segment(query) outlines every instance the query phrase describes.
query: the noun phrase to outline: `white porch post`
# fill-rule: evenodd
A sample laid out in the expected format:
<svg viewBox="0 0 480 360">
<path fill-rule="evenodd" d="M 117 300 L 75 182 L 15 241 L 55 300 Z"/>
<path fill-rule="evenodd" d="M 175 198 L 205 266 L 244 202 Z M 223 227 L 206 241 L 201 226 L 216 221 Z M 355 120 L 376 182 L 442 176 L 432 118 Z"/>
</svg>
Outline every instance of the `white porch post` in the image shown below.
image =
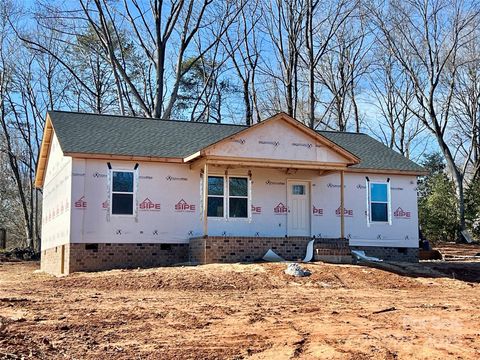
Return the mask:
<svg viewBox="0 0 480 360">
<path fill-rule="evenodd" d="M 344 239 L 345 237 L 344 210 L 344 170 L 340 171 L 340 212 L 341 238 Z"/>
</svg>

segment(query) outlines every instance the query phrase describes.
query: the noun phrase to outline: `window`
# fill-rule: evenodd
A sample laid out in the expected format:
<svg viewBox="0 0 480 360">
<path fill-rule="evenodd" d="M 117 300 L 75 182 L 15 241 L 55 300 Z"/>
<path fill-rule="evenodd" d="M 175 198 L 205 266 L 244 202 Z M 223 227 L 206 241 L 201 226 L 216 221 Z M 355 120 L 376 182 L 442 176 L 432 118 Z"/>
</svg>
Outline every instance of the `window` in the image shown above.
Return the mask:
<svg viewBox="0 0 480 360">
<path fill-rule="evenodd" d="M 224 217 L 227 213 L 229 218 L 248 218 L 248 178 L 243 177 L 208 176 L 208 194 L 207 217 Z M 224 209 L 228 206 L 227 210 Z"/>
<path fill-rule="evenodd" d="M 369 183 L 369 195 L 370 217 L 371 222 L 389 222 L 389 204 L 388 183 Z"/>
<path fill-rule="evenodd" d="M 112 171 L 112 214 L 117 215 L 133 215 L 134 191 L 134 173 L 131 171 Z"/>
<path fill-rule="evenodd" d="M 305 186 L 303 185 L 292 185 L 292 194 L 295 195 L 304 195 L 306 194 L 305 190 Z"/>
<path fill-rule="evenodd" d="M 224 217 L 224 177 L 218 176 L 208 176 L 208 206 L 207 213 L 208 217 Z"/>
<path fill-rule="evenodd" d="M 234 218 L 248 218 L 248 182 L 247 178 L 239 177 L 229 177 L 229 217 Z"/>
</svg>

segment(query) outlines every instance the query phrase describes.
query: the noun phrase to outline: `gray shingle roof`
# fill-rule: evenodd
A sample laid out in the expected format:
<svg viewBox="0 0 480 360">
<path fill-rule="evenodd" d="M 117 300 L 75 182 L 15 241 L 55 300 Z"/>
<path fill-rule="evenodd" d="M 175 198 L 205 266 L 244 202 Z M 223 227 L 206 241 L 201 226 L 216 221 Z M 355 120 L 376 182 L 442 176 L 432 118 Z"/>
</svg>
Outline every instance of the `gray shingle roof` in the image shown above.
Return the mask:
<svg viewBox="0 0 480 360">
<path fill-rule="evenodd" d="M 50 111 L 49 115 L 63 151 L 67 153 L 77 153 L 156 157 L 184 158 L 212 144 L 247 128 L 246 126 L 224 124 L 202 123 L 168 120 L 156 120 L 144 118 L 67 112 L 59 111 Z M 366 134 L 319 131 L 317 132 L 361 159 L 361 163 L 352 167 L 366 169 L 382 169 L 420 172 L 425 171 L 422 167 L 407 159 Z"/>
<path fill-rule="evenodd" d="M 92 153 L 116 155 L 183 158 L 190 155 L 215 142 L 244 129 L 244 126 L 220 124 L 165 120 L 119 116 L 52 111 L 49 115 L 63 151 L 67 153 Z"/>
<path fill-rule="evenodd" d="M 377 140 L 363 133 L 336 132 L 328 131 L 317 131 L 322 135 L 341 146 L 346 150 L 354 154 L 361 159 L 360 163 L 350 167 L 365 169 L 385 169 L 407 171 L 414 171 L 425 172 L 424 168 L 393 150 L 389 148 Z"/>
</svg>

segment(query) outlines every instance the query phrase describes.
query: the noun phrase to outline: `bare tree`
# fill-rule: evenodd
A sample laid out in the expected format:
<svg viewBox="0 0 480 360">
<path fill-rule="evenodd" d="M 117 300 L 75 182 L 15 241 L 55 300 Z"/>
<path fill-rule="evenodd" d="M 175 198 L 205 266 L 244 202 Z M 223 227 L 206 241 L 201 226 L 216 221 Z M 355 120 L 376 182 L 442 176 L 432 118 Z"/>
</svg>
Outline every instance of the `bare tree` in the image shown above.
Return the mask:
<svg viewBox="0 0 480 360">
<path fill-rule="evenodd" d="M 55 58 L 18 45 L 15 28 L 18 24 L 21 17 L 26 15 L 22 9 L 11 3 L 4 2 L 0 6 L 0 119 L 0 136 L 1 140 L 0 151 L 3 159 L 8 159 L 9 173 L 16 186 L 16 199 L 11 200 L 13 204 L 18 203 L 23 218 L 25 245 L 38 250 L 40 246 L 40 218 L 41 192 L 34 187 L 34 178 L 37 165 L 37 159 L 44 127 L 44 115 L 47 110 L 62 106 L 65 102 L 66 93 L 70 84 Z"/>
<path fill-rule="evenodd" d="M 456 72 L 456 85 L 453 93 L 452 106 L 452 113 L 455 125 L 451 131 L 452 135 L 451 143 L 455 145 L 457 156 L 461 158 L 456 162 L 463 161 L 464 165 L 462 171 L 468 174 L 473 182 L 480 177 L 480 49 L 478 25 L 480 21 L 476 21 L 473 26 L 474 28 L 467 46 L 460 52 L 459 57 L 462 64 Z"/>
<path fill-rule="evenodd" d="M 308 126 L 314 129 L 316 121 L 315 113 L 317 100 L 316 85 L 317 81 L 316 76 L 320 62 L 330 49 L 331 42 L 339 30 L 344 24 L 358 5 L 357 1 L 344 0 L 338 1 L 326 1 L 322 2 L 318 0 L 306 0 L 305 21 L 305 53 L 302 57 L 303 61 L 306 65 L 307 72 L 308 92 Z"/>
<path fill-rule="evenodd" d="M 425 126 L 415 117 L 414 113 L 410 111 L 407 105 L 415 101 L 414 87 L 409 77 L 399 65 L 391 54 L 386 54 L 379 48 L 375 69 L 371 72 L 369 77 L 372 97 L 372 105 L 381 113 L 380 126 L 376 123 L 371 123 L 367 124 L 371 132 L 379 138 L 389 147 L 396 150 L 403 155 L 410 159 L 412 151 L 416 146 L 420 136 L 425 131 Z M 422 155 L 424 151 L 417 151 L 417 158 Z M 424 145 L 424 149 L 427 147 L 428 141 L 423 141 Z"/>
<path fill-rule="evenodd" d="M 17 137 L 19 130 L 22 137 L 30 137 L 30 129 L 27 125 L 24 129 L 19 120 L 19 115 L 13 102 L 11 96 L 14 86 L 15 67 L 18 60 L 18 52 L 12 41 L 12 34 L 10 23 L 15 14 L 16 10 L 12 3 L 6 2 L 0 6 L 0 108 L 0 119 L 2 144 L 0 150 L 2 153 L 6 154 L 15 183 L 22 210 L 27 247 L 33 247 L 34 230 L 32 213 L 31 209 L 32 203 L 28 201 L 28 188 L 25 183 L 25 170 L 29 176 L 32 169 L 31 156 L 26 158 L 22 155 L 23 150 L 21 143 Z"/>
<path fill-rule="evenodd" d="M 370 64 L 368 57 L 370 52 L 370 44 L 366 41 L 367 31 L 365 24 L 365 18 L 361 10 L 351 11 L 348 21 L 343 22 L 335 31 L 330 42 L 331 46 L 331 50 L 323 56 L 315 72 L 315 75 L 319 82 L 327 89 L 331 99 L 327 104 L 327 118 L 335 120 L 335 125 L 327 124 L 330 127 L 340 131 L 346 131 L 349 124 L 349 120 L 353 120 L 356 132 L 360 132 L 360 115 L 356 97 L 360 80 L 368 71 Z"/>
<path fill-rule="evenodd" d="M 258 0 L 254 0 L 247 4 L 240 13 L 240 17 L 225 35 L 223 42 L 224 47 L 228 53 L 234 68 L 241 82 L 243 99 L 245 111 L 245 121 L 248 126 L 253 125 L 254 121 L 259 122 L 261 119 L 258 102 L 257 86 L 256 81 L 259 64 L 261 57 L 258 30 L 258 25 L 263 13 Z"/>
<path fill-rule="evenodd" d="M 448 126 L 451 121 L 452 101 L 454 93 L 456 74 L 460 64 L 458 56 L 460 49 L 464 46 L 472 31 L 472 24 L 478 15 L 478 4 L 457 0 L 452 1 L 440 0 L 402 0 L 370 6 L 369 10 L 380 33 L 377 39 L 384 45 L 385 49 L 393 55 L 408 75 L 413 83 L 416 102 L 407 106 L 435 137 L 439 147 L 445 158 L 449 172 L 453 179 L 456 189 L 459 223 L 460 229 L 465 229 L 464 186 L 463 188 L 464 172 L 455 164 L 455 156 L 448 143 L 447 132 Z"/>
<path fill-rule="evenodd" d="M 262 23 L 264 31 L 269 34 L 277 66 L 271 66 L 270 60 L 264 67 L 263 72 L 276 82 L 279 82 L 283 92 L 283 99 L 286 108 L 286 112 L 291 116 L 296 117 L 296 109 L 299 92 L 300 56 L 300 50 L 303 44 L 303 23 L 305 12 L 305 0 L 277 0 L 270 2 L 264 2 L 263 19 Z M 276 71 L 279 67 L 279 73 Z M 276 106 L 282 106 L 282 103 Z M 273 109 L 277 111 L 281 109 Z"/>
</svg>

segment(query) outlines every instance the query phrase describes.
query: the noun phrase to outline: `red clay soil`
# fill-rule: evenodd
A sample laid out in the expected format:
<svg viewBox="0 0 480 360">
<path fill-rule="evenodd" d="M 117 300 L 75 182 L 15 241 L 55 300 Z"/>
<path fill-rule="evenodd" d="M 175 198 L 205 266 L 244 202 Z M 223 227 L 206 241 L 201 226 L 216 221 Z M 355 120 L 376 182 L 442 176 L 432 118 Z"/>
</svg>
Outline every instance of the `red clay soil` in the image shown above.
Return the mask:
<svg viewBox="0 0 480 360">
<path fill-rule="evenodd" d="M 312 275 L 306 278 L 293 278 L 283 274 L 286 264 L 210 265 L 191 267 L 174 267 L 145 270 L 118 270 L 96 273 L 83 273 L 57 278 L 36 272 L 39 263 L 0 263 L 0 359 L 213 359 L 411 359 L 480 358 L 480 283 L 448 278 L 449 274 L 432 271 L 433 276 L 403 276 L 387 271 L 360 266 L 316 264 L 309 264 Z"/>
<path fill-rule="evenodd" d="M 441 243 L 433 247 L 440 251 L 443 255 L 448 257 L 461 256 L 474 256 L 478 254 L 480 257 L 480 244 L 476 243 L 468 244 L 458 244 L 451 242 L 444 242 L 446 243 Z"/>
</svg>

